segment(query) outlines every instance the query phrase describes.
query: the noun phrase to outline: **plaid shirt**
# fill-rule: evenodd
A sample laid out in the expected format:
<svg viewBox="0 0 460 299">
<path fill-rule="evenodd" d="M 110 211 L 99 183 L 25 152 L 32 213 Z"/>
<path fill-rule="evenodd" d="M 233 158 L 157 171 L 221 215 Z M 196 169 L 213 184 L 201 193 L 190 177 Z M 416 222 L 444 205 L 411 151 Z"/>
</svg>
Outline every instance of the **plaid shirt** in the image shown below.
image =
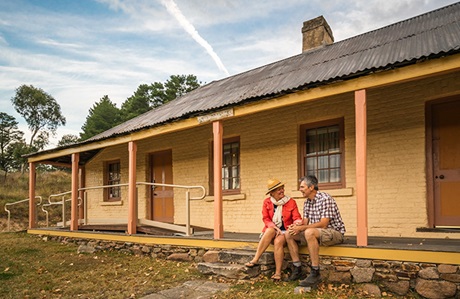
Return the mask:
<svg viewBox="0 0 460 299">
<path fill-rule="evenodd" d="M 346 230 L 343 222 L 337 205 L 335 200 L 328 194 L 324 192 L 317 191 L 315 198 L 312 200 L 307 198 L 304 203 L 303 210 L 304 218 L 308 219 L 310 224 L 318 222 L 323 218 L 328 218 L 329 220 L 328 228 L 332 228 L 344 234 Z"/>
</svg>

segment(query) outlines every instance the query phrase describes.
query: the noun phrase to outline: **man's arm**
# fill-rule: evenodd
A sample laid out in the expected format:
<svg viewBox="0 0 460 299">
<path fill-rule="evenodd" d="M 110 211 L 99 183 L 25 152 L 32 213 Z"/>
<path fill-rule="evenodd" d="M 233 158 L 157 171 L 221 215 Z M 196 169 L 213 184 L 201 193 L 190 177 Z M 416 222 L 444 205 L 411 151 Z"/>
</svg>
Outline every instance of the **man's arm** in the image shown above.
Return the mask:
<svg viewBox="0 0 460 299">
<path fill-rule="evenodd" d="M 308 228 L 327 228 L 329 223 L 329 218 L 321 218 L 321 220 L 320 221 L 315 223 L 309 224 L 309 219 L 305 218 L 304 217 L 302 224 L 294 224 L 289 227 L 289 232 L 294 235 L 306 230 Z"/>
</svg>

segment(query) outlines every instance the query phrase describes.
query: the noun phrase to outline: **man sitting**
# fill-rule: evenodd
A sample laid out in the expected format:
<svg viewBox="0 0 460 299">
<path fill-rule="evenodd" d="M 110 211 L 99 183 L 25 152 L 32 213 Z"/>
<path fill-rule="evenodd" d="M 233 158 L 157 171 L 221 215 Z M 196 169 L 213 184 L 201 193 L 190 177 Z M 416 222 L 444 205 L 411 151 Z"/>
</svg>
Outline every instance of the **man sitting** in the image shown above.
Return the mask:
<svg viewBox="0 0 460 299">
<path fill-rule="evenodd" d="M 303 212 L 303 223 L 290 225 L 286 234 L 286 240 L 290 253 L 293 262 L 294 268 L 289 280 L 295 280 L 300 279 L 302 275 L 301 266 L 297 241 L 302 245 L 307 244 L 311 262 L 311 271 L 308 277 L 300 282 L 299 286 L 308 287 L 314 287 L 321 281 L 319 265 L 319 246 L 329 246 L 342 243 L 344 239 L 345 227 L 335 200 L 328 194 L 324 192 L 318 191 L 318 179 L 314 176 L 310 175 L 300 179 L 300 185 L 299 190 L 306 199 L 304 203 Z"/>
</svg>

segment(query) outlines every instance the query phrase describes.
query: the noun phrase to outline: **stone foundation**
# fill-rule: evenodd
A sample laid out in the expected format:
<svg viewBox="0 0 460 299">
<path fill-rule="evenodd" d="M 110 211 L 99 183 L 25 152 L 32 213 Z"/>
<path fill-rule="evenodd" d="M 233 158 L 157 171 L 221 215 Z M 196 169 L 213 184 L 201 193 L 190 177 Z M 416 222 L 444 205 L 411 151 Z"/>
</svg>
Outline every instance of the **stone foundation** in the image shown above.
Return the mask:
<svg viewBox="0 0 460 299">
<path fill-rule="evenodd" d="M 339 284 L 358 284 L 366 290 L 372 290 L 374 297 L 381 297 L 383 292 L 404 296 L 410 292 L 415 292 L 428 299 L 443 298 L 460 298 L 460 265 L 417 263 L 398 261 L 372 260 L 321 256 L 321 275 L 324 282 Z M 273 253 L 265 253 L 259 262 L 259 266 L 249 269 L 243 266 L 245 262 L 250 261 L 255 251 L 232 251 L 213 248 L 189 247 L 166 245 L 147 245 L 131 243 L 81 239 L 62 237 L 40 236 L 45 241 L 50 240 L 65 243 L 74 243 L 79 245 L 78 252 L 83 253 L 91 253 L 103 251 L 118 251 L 125 254 L 134 255 L 142 255 L 173 260 L 196 262 L 200 271 L 205 274 L 224 276 L 231 279 L 249 279 L 261 274 L 268 275 L 274 270 Z M 309 271 L 309 262 L 308 255 L 301 256 L 303 269 L 307 274 Z M 288 253 L 283 268 L 288 273 L 291 266 Z"/>
</svg>

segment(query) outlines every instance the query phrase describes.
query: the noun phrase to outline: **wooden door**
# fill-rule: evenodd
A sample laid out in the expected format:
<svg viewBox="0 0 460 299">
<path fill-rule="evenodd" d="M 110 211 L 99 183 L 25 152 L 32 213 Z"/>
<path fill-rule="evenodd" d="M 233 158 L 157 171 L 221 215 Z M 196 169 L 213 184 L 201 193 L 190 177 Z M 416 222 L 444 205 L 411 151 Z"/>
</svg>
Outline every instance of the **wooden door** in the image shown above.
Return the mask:
<svg viewBox="0 0 460 299">
<path fill-rule="evenodd" d="M 432 118 L 433 138 L 432 142 L 433 154 L 434 218 L 434 226 L 460 226 L 460 98 L 456 100 L 432 105 Z"/>
<path fill-rule="evenodd" d="M 152 215 L 152 220 L 163 222 L 172 223 L 174 222 L 174 193 L 172 187 L 158 186 L 151 189 L 150 195 L 151 207 L 150 215 Z M 156 183 L 165 184 L 173 184 L 172 163 L 172 150 L 165 150 L 167 151 L 156 152 L 151 155 L 151 181 Z"/>
</svg>

